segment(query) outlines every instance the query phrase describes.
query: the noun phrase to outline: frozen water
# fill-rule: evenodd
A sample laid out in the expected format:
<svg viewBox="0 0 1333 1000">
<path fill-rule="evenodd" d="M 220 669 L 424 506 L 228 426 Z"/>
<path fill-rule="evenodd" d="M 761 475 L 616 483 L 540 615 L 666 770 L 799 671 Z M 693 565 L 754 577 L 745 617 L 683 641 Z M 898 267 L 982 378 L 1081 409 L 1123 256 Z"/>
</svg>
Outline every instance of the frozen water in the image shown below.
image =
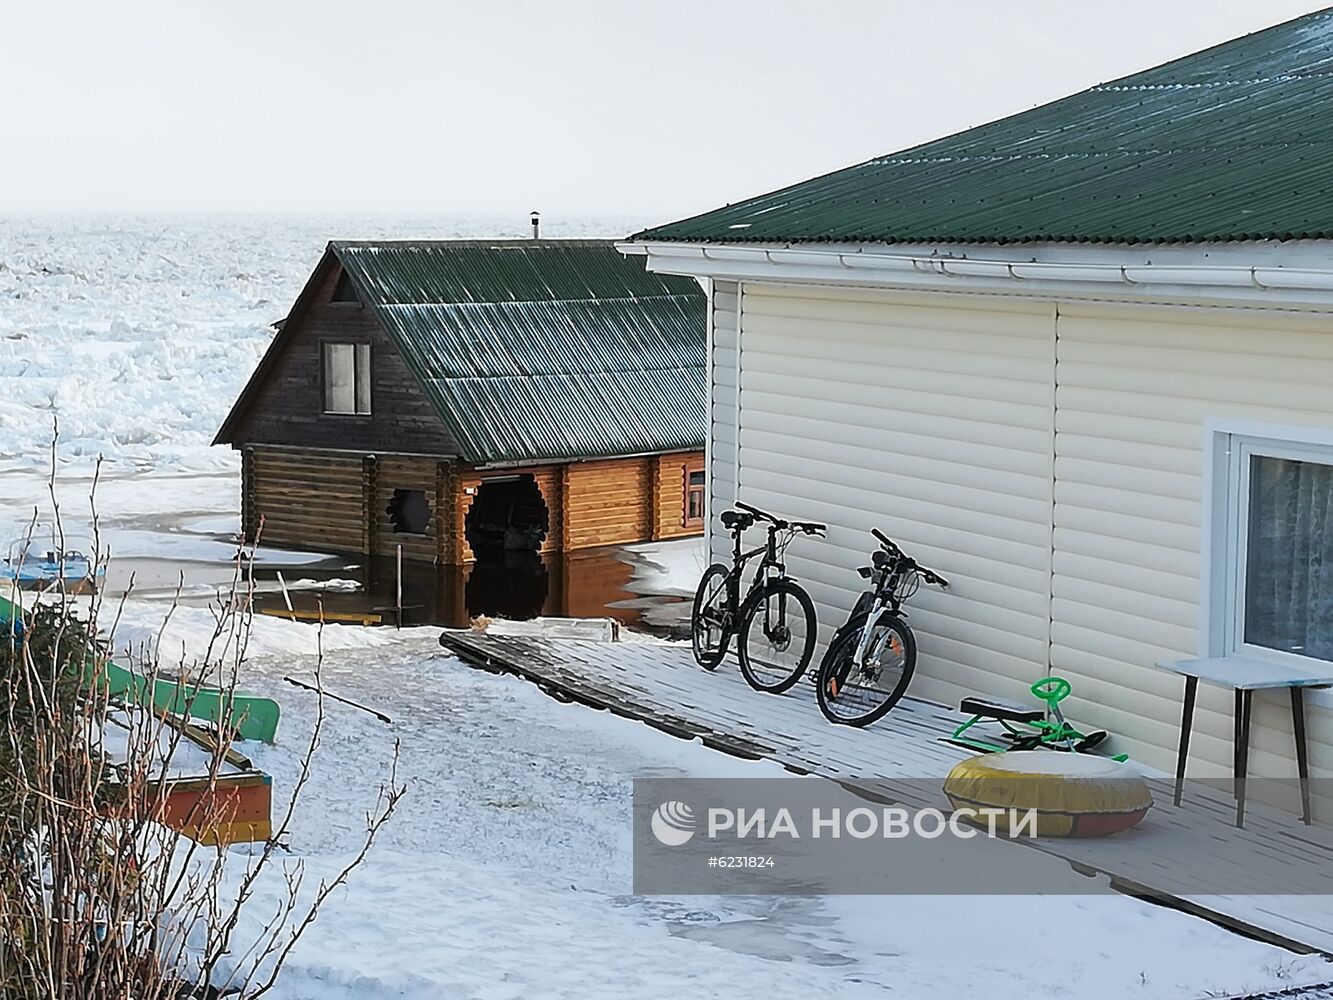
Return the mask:
<svg viewBox="0 0 1333 1000">
<path fill-rule="evenodd" d="M 527 235 L 526 213 L 510 218 L 403 219 L 354 217 L 33 217 L 0 219 L 0 467 L 39 467 L 47 464 L 53 419 L 59 417 L 62 461 L 86 466 L 101 453 L 117 468 L 217 471 L 235 468 L 231 450 L 208 445 L 272 337 L 271 324 L 285 315 L 329 239 L 519 237 Z M 547 219 L 543 225 L 550 236 L 622 236 L 642 220 L 625 219 Z"/>
</svg>

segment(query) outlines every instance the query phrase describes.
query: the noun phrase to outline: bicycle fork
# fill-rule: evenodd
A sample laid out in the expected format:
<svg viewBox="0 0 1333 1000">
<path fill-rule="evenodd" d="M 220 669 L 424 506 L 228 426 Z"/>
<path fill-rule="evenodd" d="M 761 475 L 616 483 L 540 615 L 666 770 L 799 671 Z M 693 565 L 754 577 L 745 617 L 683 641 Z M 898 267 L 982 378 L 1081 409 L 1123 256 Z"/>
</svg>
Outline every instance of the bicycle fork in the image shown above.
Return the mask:
<svg viewBox="0 0 1333 1000">
<path fill-rule="evenodd" d="M 853 663 L 858 666 L 864 663 L 865 657 L 869 651 L 869 645 L 875 628 L 880 620 L 889 610 L 888 606 L 880 604 L 870 612 L 862 631 L 854 656 Z"/>
</svg>

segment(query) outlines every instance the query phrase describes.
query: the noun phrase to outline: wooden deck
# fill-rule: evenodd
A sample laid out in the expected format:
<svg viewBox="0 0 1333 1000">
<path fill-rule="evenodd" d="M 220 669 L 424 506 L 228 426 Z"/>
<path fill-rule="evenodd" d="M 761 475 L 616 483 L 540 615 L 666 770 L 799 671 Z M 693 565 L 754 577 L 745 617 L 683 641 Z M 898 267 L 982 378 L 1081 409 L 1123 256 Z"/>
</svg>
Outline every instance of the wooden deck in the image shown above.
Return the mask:
<svg viewBox="0 0 1333 1000">
<path fill-rule="evenodd" d="M 940 806 L 943 794 L 927 795 L 921 778 L 942 778 L 970 751 L 942 742 L 962 717 L 942 706 L 908 698 L 876 725 L 864 730 L 828 725 L 819 714 L 811 685 L 804 682 L 782 697 L 765 696 L 748 688 L 730 659 L 712 674 L 697 667 L 688 647 L 446 632 L 440 643 L 475 665 L 522 676 L 557 696 L 596 706 L 741 757 L 772 759 L 794 772 L 817 774 L 881 801 L 886 798 L 910 807 Z M 1333 953 L 1333 833 L 1302 825 L 1297 818 L 1254 805 L 1242 831 L 1233 827 L 1234 801 L 1227 793 L 1192 784 L 1180 809 L 1172 806 L 1169 781 L 1151 783 L 1156 804 L 1139 828 L 1110 838 L 1015 841 L 1061 858 L 1084 874 L 1103 874 L 1120 891 L 1150 898 L 1246 934 L 1300 952 Z M 1197 895 L 1216 871 L 1227 871 L 1229 895 Z"/>
</svg>

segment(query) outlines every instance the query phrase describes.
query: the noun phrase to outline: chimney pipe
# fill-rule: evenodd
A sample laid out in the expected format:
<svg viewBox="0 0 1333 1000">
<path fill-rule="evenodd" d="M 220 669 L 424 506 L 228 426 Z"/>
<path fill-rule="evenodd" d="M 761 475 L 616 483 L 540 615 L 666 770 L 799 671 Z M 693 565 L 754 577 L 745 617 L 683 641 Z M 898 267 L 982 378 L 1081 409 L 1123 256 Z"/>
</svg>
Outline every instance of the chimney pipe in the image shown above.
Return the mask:
<svg viewBox="0 0 1333 1000">
<path fill-rule="evenodd" d="M 540 225 L 540 213 L 535 210 L 531 212 L 530 219 L 533 239 L 539 239 Z"/>
</svg>

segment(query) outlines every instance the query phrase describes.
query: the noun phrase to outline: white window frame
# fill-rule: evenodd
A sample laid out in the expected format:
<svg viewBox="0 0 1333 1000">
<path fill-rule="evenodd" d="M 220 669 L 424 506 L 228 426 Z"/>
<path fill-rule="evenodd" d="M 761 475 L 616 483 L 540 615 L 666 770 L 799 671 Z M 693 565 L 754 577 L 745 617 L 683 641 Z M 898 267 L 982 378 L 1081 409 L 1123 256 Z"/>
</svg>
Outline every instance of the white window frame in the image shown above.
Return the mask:
<svg viewBox="0 0 1333 1000">
<path fill-rule="evenodd" d="M 1255 455 L 1333 465 L 1333 428 L 1318 428 L 1242 421 L 1213 419 L 1205 422 L 1204 498 L 1200 646 L 1201 654 L 1210 657 L 1242 657 L 1280 663 L 1327 666 L 1328 661 L 1295 653 L 1244 643 L 1244 578 L 1247 550 L 1250 459 Z M 1311 691 L 1313 699 L 1333 706 L 1333 692 Z"/>
<path fill-rule="evenodd" d="M 320 386 L 322 413 L 333 416 L 369 416 L 372 412 L 371 385 L 372 361 L 371 344 L 363 342 L 322 341 L 320 343 Z M 335 408 L 330 401 L 329 358 L 330 352 L 335 349 L 350 349 L 352 353 L 352 398 L 350 408 Z"/>
</svg>

